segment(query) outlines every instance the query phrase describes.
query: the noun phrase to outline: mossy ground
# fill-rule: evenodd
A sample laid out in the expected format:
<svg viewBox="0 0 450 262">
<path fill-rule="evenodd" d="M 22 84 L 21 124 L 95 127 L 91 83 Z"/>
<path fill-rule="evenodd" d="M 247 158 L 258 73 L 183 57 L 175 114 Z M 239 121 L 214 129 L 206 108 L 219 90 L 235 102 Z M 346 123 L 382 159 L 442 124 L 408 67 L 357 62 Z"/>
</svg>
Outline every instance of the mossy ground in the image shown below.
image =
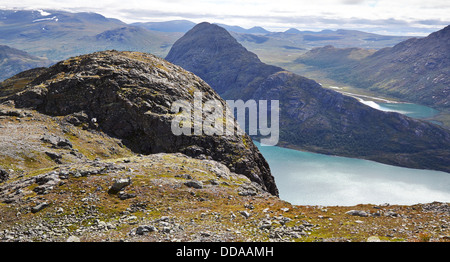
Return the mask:
<svg viewBox="0 0 450 262">
<path fill-rule="evenodd" d="M 89 227 L 99 220 L 117 224 L 114 230 L 110 230 L 100 233 L 94 232 L 81 234 L 82 241 L 117 241 L 125 239 L 132 241 L 168 241 L 161 234 L 151 233 L 145 236 L 130 238 L 129 233 L 138 225 L 147 224 L 161 217 L 171 217 L 183 226 L 184 230 L 171 236 L 170 240 L 191 241 L 201 232 L 209 232 L 216 235 L 222 235 L 224 241 L 274 241 L 269 236 L 269 231 L 260 229 L 261 221 L 268 218 L 280 216 L 291 219 L 285 225 L 274 223 L 271 228 L 293 227 L 307 223 L 314 225 L 305 237 L 295 238 L 284 237 L 277 240 L 303 242 L 328 241 L 342 241 L 363 242 L 372 236 L 376 236 L 382 241 L 449 241 L 441 237 L 448 235 L 448 215 L 439 215 L 423 212 L 421 206 L 388 206 L 360 205 L 352 207 L 328 206 L 294 206 L 276 197 L 264 194 L 253 196 L 242 196 L 238 194 L 238 188 L 248 182 L 242 176 L 229 179 L 219 178 L 212 172 L 198 170 L 208 170 L 200 160 L 172 155 L 167 155 L 163 157 L 155 158 L 149 163 L 147 157 L 130 157 L 124 163 L 122 158 L 114 161 L 125 168 L 114 174 L 101 174 L 65 180 L 64 184 L 44 196 L 37 196 L 30 186 L 26 199 L 37 199 L 51 203 L 49 207 L 36 214 L 25 211 L 35 204 L 30 200 L 22 204 L 0 205 L 1 219 L 0 230 L 19 224 L 33 224 L 43 219 L 56 227 L 68 216 L 78 217 L 77 222 L 64 225 L 68 231 L 66 237 L 80 229 Z M 107 192 L 114 178 L 131 177 L 133 182 L 124 192 L 137 195 L 134 198 L 123 200 Z M 394 210 L 398 217 L 384 216 L 359 217 L 345 214 L 352 209 L 364 210 L 370 212 L 385 212 Z M 183 184 L 187 179 L 176 176 L 188 174 L 205 185 L 202 189 L 193 189 Z M 131 214 L 135 218 L 129 223 L 116 223 Z M 239 213 L 245 210 L 251 215 L 247 218 Z M 219 182 L 214 185 L 210 184 L 211 179 Z M 23 214 L 17 215 L 18 210 Z"/>
</svg>

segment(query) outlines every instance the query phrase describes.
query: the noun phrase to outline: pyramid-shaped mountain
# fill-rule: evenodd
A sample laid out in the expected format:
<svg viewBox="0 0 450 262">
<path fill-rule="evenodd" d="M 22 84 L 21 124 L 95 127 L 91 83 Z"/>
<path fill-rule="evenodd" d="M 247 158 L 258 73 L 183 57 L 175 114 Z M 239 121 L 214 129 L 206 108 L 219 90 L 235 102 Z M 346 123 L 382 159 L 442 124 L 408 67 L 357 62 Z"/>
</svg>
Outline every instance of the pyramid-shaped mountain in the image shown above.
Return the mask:
<svg viewBox="0 0 450 262">
<path fill-rule="evenodd" d="M 248 51 L 241 45 L 223 28 L 207 23 L 201 23 L 188 32 L 174 44 L 166 59 L 196 74 L 208 83 L 225 99 L 280 100 L 280 141 L 278 145 L 303 150 L 321 153 L 368 159 L 384 163 L 415 168 L 420 168 L 450 171 L 448 164 L 450 160 L 450 131 L 430 123 L 410 118 L 401 114 L 376 110 L 361 103 L 355 99 L 324 88 L 314 81 L 273 66 L 262 63 L 255 54 Z"/>
<path fill-rule="evenodd" d="M 224 98 L 233 97 L 249 98 L 254 88 L 252 83 L 262 76 L 267 76 L 284 69 L 274 66 L 267 65 L 261 62 L 257 55 L 248 51 L 234 38 L 223 28 L 214 24 L 204 23 L 200 23 L 178 40 L 174 44 L 166 58 L 169 62 L 174 62 L 189 71 L 193 72 L 206 81 Z"/>
</svg>

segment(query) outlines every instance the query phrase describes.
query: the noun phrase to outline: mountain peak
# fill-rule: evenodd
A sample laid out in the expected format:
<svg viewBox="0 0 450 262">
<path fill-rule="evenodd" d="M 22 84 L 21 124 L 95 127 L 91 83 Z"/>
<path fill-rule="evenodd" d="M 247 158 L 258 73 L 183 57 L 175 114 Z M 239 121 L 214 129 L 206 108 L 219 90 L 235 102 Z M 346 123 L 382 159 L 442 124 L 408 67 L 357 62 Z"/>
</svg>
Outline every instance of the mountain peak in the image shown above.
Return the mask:
<svg viewBox="0 0 450 262">
<path fill-rule="evenodd" d="M 241 98 L 245 98 L 245 88 L 247 88 L 249 83 L 253 82 L 254 78 L 261 75 L 267 75 L 284 70 L 278 67 L 267 65 L 261 62 L 257 55 L 249 51 L 244 47 L 225 29 L 217 25 L 204 22 L 197 25 L 189 31 L 174 44 L 166 58 L 168 61 L 181 66 L 185 69 L 193 72 L 211 85 L 222 97 L 227 98 L 232 97 L 232 93 L 238 92 L 241 96 Z M 226 81 L 213 75 L 208 72 L 220 72 L 229 79 Z"/>
<path fill-rule="evenodd" d="M 278 191 L 267 163 L 249 137 L 241 131 L 233 135 L 222 136 L 210 135 L 191 135 L 185 134 L 177 135 L 172 132 L 172 120 L 176 116 L 171 107 L 175 101 L 187 101 L 192 104 L 194 99 L 193 92 L 201 92 L 203 99 L 218 101 L 224 108 L 227 104 L 205 82 L 193 74 L 160 58 L 149 54 L 136 52 L 103 51 L 87 55 L 78 56 L 58 63 L 42 72 L 31 81 L 22 92 L 8 98 L 14 100 L 16 107 L 33 108 L 44 114 L 54 116 L 62 116 L 69 119 L 78 118 L 81 113 L 87 116 L 82 119 L 96 119 L 95 128 L 113 137 L 121 139 L 123 144 L 134 152 L 143 154 L 166 153 L 182 153 L 192 157 L 215 160 L 227 166 L 233 172 L 247 176 L 251 180 L 259 184 L 268 192 L 277 195 Z M 93 125 L 90 120 L 85 125 Z M 234 127 L 239 129 L 234 120 Z"/>
<path fill-rule="evenodd" d="M 186 36 L 197 34 L 201 34 L 211 36 L 209 37 L 216 36 L 221 36 L 229 38 L 229 40 L 234 39 L 228 31 L 224 28 L 216 24 L 214 24 L 207 22 L 201 22 L 193 27 L 192 29 L 188 31 L 185 35 Z"/>
<path fill-rule="evenodd" d="M 449 25 L 444 28 L 438 31 L 432 33 L 428 36 L 430 37 L 435 36 L 433 37 L 445 38 L 450 39 L 450 25 Z"/>
<path fill-rule="evenodd" d="M 295 28 L 291 28 L 287 30 L 283 33 L 298 34 L 302 32 Z"/>
</svg>

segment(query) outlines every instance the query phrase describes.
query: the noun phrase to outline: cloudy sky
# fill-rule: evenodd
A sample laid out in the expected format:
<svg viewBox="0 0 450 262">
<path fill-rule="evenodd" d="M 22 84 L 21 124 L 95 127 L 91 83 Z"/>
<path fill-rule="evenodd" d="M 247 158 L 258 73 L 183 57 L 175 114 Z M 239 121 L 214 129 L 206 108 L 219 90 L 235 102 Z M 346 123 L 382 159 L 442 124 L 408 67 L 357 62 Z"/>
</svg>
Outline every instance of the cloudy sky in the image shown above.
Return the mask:
<svg viewBox="0 0 450 262">
<path fill-rule="evenodd" d="M 125 22 L 162 21 L 181 19 L 186 19 L 195 22 L 203 22 L 222 23 L 241 26 L 245 28 L 260 26 L 272 31 L 283 31 L 290 28 L 296 28 L 302 30 L 343 29 L 355 29 L 386 34 L 409 35 L 424 35 L 440 29 L 450 24 L 450 0 L 395 0 L 287 0 L 193 0 L 189 1 L 181 0 L 82 0 L 61 1 L 55 0 L 1 0 L 0 8 L 47 9 L 59 9 L 76 12 L 81 11 L 89 11 L 96 12 L 108 17 L 117 18 Z"/>
</svg>

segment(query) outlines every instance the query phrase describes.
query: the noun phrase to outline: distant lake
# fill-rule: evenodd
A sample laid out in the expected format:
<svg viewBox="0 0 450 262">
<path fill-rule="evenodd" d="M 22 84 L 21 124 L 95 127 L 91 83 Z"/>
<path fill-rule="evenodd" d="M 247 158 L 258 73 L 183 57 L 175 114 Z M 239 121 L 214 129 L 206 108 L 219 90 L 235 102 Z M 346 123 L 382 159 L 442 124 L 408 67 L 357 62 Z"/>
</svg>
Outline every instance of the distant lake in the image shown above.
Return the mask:
<svg viewBox="0 0 450 262">
<path fill-rule="evenodd" d="M 399 204 L 410 205 L 420 203 L 429 203 L 434 201 L 445 202 L 450 202 L 450 174 L 444 172 L 397 167 L 366 160 L 332 156 L 305 152 L 272 146 L 261 146 L 256 140 L 255 143 L 269 164 L 280 193 L 280 198 L 296 205 L 349 206 L 359 204 Z"/>
<path fill-rule="evenodd" d="M 422 119 L 429 118 L 439 114 L 438 110 L 422 105 L 410 103 L 388 103 L 386 102 L 382 103 L 371 101 L 362 100 L 361 98 L 358 98 L 360 102 L 379 110 L 383 111 L 387 111 L 396 112 L 406 115 L 410 117 Z"/>
<path fill-rule="evenodd" d="M 381 107 L 381 110 L 398 112 L 414 118 L 419 118 L 419 119 L 432 117 L 438 114 L 440 112 L 439 111 L 429 107 L 421 105 L 409 103 L 381 103 L 377 104 Z"/>
</svg>

